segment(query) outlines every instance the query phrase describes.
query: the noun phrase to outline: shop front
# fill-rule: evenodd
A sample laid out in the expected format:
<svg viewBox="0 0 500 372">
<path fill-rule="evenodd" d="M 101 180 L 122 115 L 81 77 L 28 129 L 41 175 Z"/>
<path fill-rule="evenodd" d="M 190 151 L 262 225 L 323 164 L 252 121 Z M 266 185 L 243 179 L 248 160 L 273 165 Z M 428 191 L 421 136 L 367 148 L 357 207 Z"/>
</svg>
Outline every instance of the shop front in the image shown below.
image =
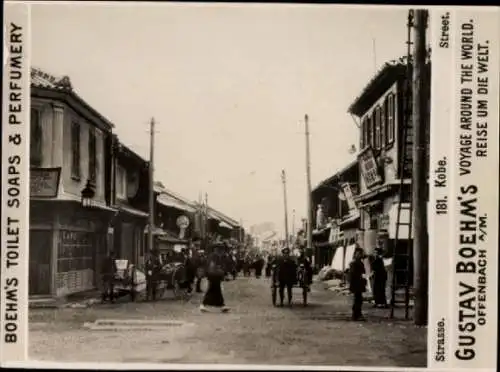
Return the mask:
<svg viewBox="0 0 500 372">
<path fill-rule="evenodd" d="M 60 297 L 75 293 L 94 289 L 98 285 L 99 263 L 106 254 L 106 241 L 108 224 L 113 214 L 113 210 L 101 209 L 87 210 L 75 201 L 32 200 L 30 206 L 30 244 L 29 283 L 30 296 L 45 296 Z"/>
<path fill-rule="evenodd" d="M 148 219 L 148 213 L 126 206 L 119 206 L 119 214 L 114 218 L 113 225 L 114 244 L 113 245 L 117 258 L 128 261 L 131 264 L 142 266 L 144 264 L 145 250 L 145 246 L 144 231 L 147 225 Z"/>
</svg>

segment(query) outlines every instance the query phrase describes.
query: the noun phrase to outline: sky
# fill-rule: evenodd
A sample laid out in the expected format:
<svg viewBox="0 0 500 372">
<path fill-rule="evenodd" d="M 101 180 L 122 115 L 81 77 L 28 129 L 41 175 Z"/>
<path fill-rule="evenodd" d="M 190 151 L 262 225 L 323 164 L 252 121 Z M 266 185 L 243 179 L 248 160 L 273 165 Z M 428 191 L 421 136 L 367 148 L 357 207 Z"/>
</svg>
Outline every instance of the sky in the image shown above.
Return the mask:
<svg viewBox="0 0 500 372">
<path fill-rule="evenodd" d="M 179 3 L 71 4 L 32 4 L 32 65 L 56 76 L 69 75 L 75 92 L 115 125 L 115 132 L 123 142 L 147 160 L 149 156 L 149 122 L 153 116 L 156 122 L 155 143 L 155 178 L 168 188 L 192 200 L 207 192 L 209 205 L 249 227 L 267 221 L 274 223 L 279 234 L 284 232 L 284 203 L 281 170 L 286 170 L 289 224 L 297 227 L 306 215 L 307 190 L 305 151 L 304 114 L 309 115 L 311 160 L 311 182 L 313 188 L 355 158 L 348 151 L 352 143 L 358 146 L 358 129 L 347 109 L 384 62 L 405 55 L 407 9 L 403 7 L 278 4 L 213 4 Z"/>
</svg>

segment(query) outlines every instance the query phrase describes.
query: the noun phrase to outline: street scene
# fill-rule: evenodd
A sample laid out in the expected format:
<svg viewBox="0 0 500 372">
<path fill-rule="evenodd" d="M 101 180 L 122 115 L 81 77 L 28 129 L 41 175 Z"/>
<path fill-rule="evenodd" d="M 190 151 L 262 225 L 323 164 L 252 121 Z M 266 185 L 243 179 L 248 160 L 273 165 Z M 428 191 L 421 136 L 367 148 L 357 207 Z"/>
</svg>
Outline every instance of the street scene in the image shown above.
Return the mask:
<svg viewBox="0 0 500 372">
<path fill-rule="evenodd" d="M 401 7 L 373 8 L 299 5 L 230 6 L 194 3 L 187 5 L 129 6 L 31 5 L 32 41 L 30 143 L 29 359 L 66 362 L 175 363 L 409 367 L 427 366 L 428 248 L 427 204 L 428 199 L 431 50 L 428 41 L 428 11 Z"/>
<path fill-rule="evenodd" d="M 322 285 L 313 285 L 310 306 L 302 307 L 300 293 L 294 290 L 293 308 L 280 308 L 271 306 L 271 295 L 268 279 L 242 278 L 224 283 L 224 295 L 232 312 L 226 314 L 212 313 L 200 313 L 198 307 L 202 297 L 196 294 L 188 302 L 176 301 L 167 295 L 162 301 L 137 303 L 121 302 L 111 305 L 86 307 L 82 301 L 80 307 L 57 309 L 38 309 L 30 313 L 30 358 L 36 360 L 49 360 L 61 362 L 93 361 L 129 363 L 201 363 L 244 364 L 356 366 L 424 366 L 426 358 L 426 330 L 403 320 L 388 321 L 386 309 L 369 310 L 367 322 L 359 323 L 350 321 L 350 305 L 348 296 L 337 295 L 324 289 Z M 117 322 L 103 326 L 85 327 L 85 323 L 94 324 L 105 320 Z"/>
</svg>

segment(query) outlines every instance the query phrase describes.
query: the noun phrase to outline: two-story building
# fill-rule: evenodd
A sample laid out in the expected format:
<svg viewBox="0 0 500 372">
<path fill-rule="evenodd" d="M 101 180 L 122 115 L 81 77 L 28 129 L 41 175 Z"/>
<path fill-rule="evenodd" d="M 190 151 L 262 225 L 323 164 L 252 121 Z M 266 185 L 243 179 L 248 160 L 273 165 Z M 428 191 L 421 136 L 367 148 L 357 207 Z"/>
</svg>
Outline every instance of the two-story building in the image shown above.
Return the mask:
<svg viewBox="0 0 500 372">
<path fill-rule="evenodd" d="M 313 214 L 314 221 L 316 228 L 313 232 L 313 240 L 316 262 L 318 267 L 330 265 L 339 248 L 344 252 L 345 247 L 353 246 L 359 238 L 360 234 L 360 228 L 359 224 L 360 214 L 354 199 L 358 192 L 359 180 L 359 174 L 358 161 L 354 160 L 346 166 L 327 179 L 323 181 L 313 190 L 312 195 L 313 205 L 317 206 L 315 215 Z"/>
<path fill-rule="evenodd" d="M 412 239 L 411 232 L 406 225 L 400 225 L 397 241 L 396 235 L 398 207 L 401 202 L 400 224 L 409 222 L 412 178 L 411 165 L 412 146 L 411 110 L 404 110 L 411 102 L 411 83 L 407 83 L 410 75 L 406 62 L 389 62 L 377 73 L 351 105 L 348 111 L 360 120 L 360 151 L 358 155 L 360 176 L 359 181 L 359 194 L 354 199 L 360 210 L 360 226 L 364 233 L 361 245 L 368 254 L 374 251 L 378 238 L 384 243 L 386 257 L 392 257 L 395 249 L 400 252 L 404 251 L 409 245 L 408 239 Z M 409 144 L 404 147 L 403 126 L 407 125 L 409 135 L 407 139 Z M 423 86 L 430 87 L 430 64 L 424 75 L 429 83 Z M 430 115 L 429 111 L 426 122 L 428 130 Z M 406 166 L 403 166 L 403 158 L 407 159 Z M 430 101 L 430 90 L 427 93 Z M 410 252 L 410 261 L 413 254 Z"/>
<path fill-rule="evenodd" d="M 148 223 L 149 211 L 149 192 L 150 188 L 149 175 L 149 163 L 114 137 L 112 182 L 113 188 L 113 205 L 117 210 L 109 229 L 112 241 L 109 245 L 113 247 L 118 258 L 127 260 L 136 265 L 143 266 L 146 251 L 144 231 Z"/>
<path fill-rule="evenodd" d="M 112 124 L 75 93 L 68 77 L 57 78 L 38 69 L 32 68 L 31 81 L 30 194 L 30 219 L 29 292 L 31 296 L 36 295 L 55 297 L 92 289 L 96 286 L 99 257 L 106 253 L 108 226 L 116 211 L 112 206 L 111 188 L 112 166 Z M 92 208 L 87 208 L 82 201 L 82 190 L 90 191 L 93 200 Z"/>
<path fill-rule="evenodd" d="M 196 210 L 195 206 L 188 200 L 182 196 L 168 189 L 160 182 L 155 182 L 155 225 L 160 229 L 155 238 L 155 247 L 158 248 L 161 255 L 166 255 L 168 251 L 178 251 L 189 246 L 189 241 L 194 237 L 194 222 Z"/>
</svg>

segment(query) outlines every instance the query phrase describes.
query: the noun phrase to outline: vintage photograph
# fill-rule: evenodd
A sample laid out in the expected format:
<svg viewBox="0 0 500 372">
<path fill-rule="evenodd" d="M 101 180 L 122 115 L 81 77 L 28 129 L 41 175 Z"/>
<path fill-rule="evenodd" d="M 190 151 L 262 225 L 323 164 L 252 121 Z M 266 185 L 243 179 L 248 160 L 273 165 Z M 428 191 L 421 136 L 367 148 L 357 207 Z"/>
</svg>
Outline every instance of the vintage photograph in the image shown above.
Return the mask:
<svg viewBox="0 0 500 372">
<path fill-rule="evenodd" d="M 358 367 L 423 367 L 427 366 L 429 145 L 430 141 L 431 55 L 428 10 L 391 6 L 349 6 L 309 4 L 113 3 L 32 3 L 30 64 L 29 359 L 39 361 L 136 363 L 244 365 Z"/>
</svg>

